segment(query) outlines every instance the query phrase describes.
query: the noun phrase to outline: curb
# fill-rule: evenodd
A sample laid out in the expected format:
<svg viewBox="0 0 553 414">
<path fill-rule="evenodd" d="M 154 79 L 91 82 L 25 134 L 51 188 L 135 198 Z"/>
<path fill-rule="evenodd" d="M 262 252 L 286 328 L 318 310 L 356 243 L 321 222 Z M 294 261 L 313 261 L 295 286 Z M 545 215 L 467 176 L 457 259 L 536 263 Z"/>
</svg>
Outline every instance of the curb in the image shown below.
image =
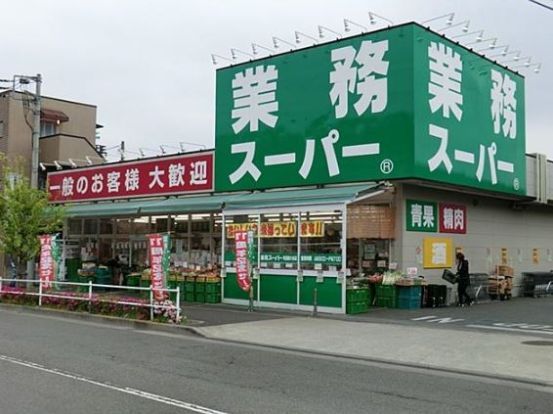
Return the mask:
<svg viewBox="0 0 553 414">
<path fill-rule="evenodd" d="M 79 320 L 101 322 L 113 325 L 123 326 L 136 329 L 164 331 L 165 332 L 178 333 L 179 330 L 189 332 L 199 336 L 204 336 L 188 325 L 175 325 L 149 321 L 150 320 L 138 320 L 122 318 L 113 316 L 92 314 L 82 312 L 74 312 L 57 309 L 23 306 L 25 305 L 8 304 L 0 303 L 0 309 L 14 312 L 32 314 L 43 314 L 56 316 L 70 319 Z"/>
</svg>

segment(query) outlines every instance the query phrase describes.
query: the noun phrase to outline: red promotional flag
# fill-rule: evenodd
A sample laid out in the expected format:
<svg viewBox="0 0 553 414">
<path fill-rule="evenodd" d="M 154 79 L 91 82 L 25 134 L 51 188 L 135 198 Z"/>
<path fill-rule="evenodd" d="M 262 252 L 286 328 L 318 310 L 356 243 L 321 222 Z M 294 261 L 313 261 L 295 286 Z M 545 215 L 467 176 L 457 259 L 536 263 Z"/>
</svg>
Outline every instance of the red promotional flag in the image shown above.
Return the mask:
<svg viewBox="0 0 553 414">
<path fill-rule="evenodd" d="M 251 282 L 249 274 L 248 251 L 248 231 L 236 231 L 235 234 L 235 246 L 236 268 L 237 278 L 238 284 L 243 291 L 249 292 L 251 286 Z"/>
<path fill-rule="evenodd" d="M 158 301 L 161 301 L 165 299 L 165 293 L 163 289 L 165 288 L 165 279 L 163 262 L 164 250 L 164 242 L 162 234 L 148 234 L 149 246 L 149 258 L 151 274 L 151 280 L 154 298 Z"/>
<path fill-rule="evenodd" d="M 54 278 L 54 261 L 52 255 L 52 244 L 51 242 L 52 236 L 48 235 L 39 236 L 40 244 L 40 252 L 39 275 L 40 281 L 43 288 L 49 288 L 52 286 L 52 282 Z"/>
</svg>

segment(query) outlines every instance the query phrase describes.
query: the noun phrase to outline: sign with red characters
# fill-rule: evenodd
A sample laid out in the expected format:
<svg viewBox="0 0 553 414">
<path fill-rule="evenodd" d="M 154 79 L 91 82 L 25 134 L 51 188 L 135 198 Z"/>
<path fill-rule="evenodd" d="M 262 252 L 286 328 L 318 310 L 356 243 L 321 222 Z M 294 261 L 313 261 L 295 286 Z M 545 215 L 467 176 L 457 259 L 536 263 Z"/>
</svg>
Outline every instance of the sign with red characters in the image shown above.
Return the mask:
<svg viewBox="0 0 553 414">
<path fill-rule="evenodd" d="M 50 202 L 91 201 L 95 200 L 167 195 L 209 191 L 213 191 L 213 151 L 207 151 L 159 158 L 107 165 L 103 165 L 49 173 L 48 178 L 48 187 Z"/>
<path fill-rule="evenodd" d="M 443 203 L 439 203 L 439 229 L 441 233 L 447 233 L 466 234 L 467 228 L 467 215 L 466 206 L 462 205 Z"/>
<path fill-rule="evenodd" d="M 241 289 L 247 292 L 249 291 L 251 286 L 251 282 L 249 272 L 249 268 L 250 266 L 248 258 L 248 231 L 238 231 L 234 233 L 235 247 L 235 251 L 236 271 L 238 284 Z"/>
<path fill-rule="evenodd" d="M 39 235 L 40 245 L 40 251 L 39 274 L 39 278 L 43 288 L 48 288 L 52 287 L 52 282 L 54 279 L 55 272 L 54 268 L 55 264 L 53 256 L 52 247 L 52 235 Z"/>
<path fill-rule="evenodd" d="M 151 281 L 154 298 L 158 301 L 164 300 L 166 296 L 166 292 L 165 291 L 167 275 L 169 270 L 170 252 L 170 241 L 169 234 L 148 234 L 149 252 L 149 257 L 151 276 Z"/>
</svg>

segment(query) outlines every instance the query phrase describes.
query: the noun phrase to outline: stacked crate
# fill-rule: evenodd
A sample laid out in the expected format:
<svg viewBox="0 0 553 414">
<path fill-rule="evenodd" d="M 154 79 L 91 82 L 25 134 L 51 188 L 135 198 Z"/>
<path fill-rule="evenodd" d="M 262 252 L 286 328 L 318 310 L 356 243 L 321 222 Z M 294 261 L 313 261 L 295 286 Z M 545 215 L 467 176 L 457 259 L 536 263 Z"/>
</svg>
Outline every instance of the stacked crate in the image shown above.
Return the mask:
<svg viewBox="0 0 553 414">
<path fill-rule="evenodd" d="M 369 290 L 370 289 L 366 288 L 353 287 L 346 290 L 346 314 L 356 314 L 360 313 L 367 312 L 369 308 L 370 299 L 369 294 Z"/>
<path fill-rule="evenodd" d="M 397 293 L 397 289 L 395 285 L 376 285 L 376 305 L 380 307 L 397 308 L 397 300 L 398 298 Z"/>
<path fill-rule="evenodd" d="M 399 309 L 417 309 L 421 307 L 421 286 L 397 286 L 398 300 L 397 304 Z"/>
<path fill-rule="evenodd" d="M 221 279 L 218 277 L 206 277 L 205 282 L 205 299 L 206 303 L 221 303 Z"/>
<path fill-rule="evenodd" d="M 197 276 L 195 282 L 195 300 L 196 302 L 205 303 L 206 301 L 206 286 L 205 279 L 207 279 L 203 276 Z"/>
<path fill-rule="evenodd" d="M 191 276 L 186 276 L 184 282 L 184 298 L 185 302 L 194 302 L 195 300 L 195 277 Z"/>
</svg>

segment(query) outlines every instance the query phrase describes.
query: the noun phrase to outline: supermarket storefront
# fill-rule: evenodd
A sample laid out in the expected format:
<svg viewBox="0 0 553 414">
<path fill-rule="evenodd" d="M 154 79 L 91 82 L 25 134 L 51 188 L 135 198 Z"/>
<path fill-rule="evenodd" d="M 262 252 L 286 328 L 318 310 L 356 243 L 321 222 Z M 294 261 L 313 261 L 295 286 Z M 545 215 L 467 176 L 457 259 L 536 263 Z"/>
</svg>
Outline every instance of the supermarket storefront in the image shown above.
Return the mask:
<svg viewBox="0 0 553 414">
<path fill-rule="evenodd" d="M 242 230 L 253 230 L 257 238 L 257 256 L 254 280 L 254 298 L 257 304 L 265 307 L 312 310 L 315 299 L 321 311 L 345 313 L 346 279 L 368 272 L 372 273 L 387 270 L 394 237 L 394 214 L 393 197 L 384 186 L 371 184 L 313 189 L 261 192 L 230 198 L 223 209 L 224 233 L 223 296 L 226 303 L 247 304 L 248 294 L 241 289 L 236 279 L 234 251 L 234 232 Z"/>
<path fill-rule="evenodd" d="M 549 229 L 548 211 L 512 207 L 526 204 L 534 197 L 526 184 L 532 179 L 525 158 L 524 78 L 419 25 L 411 23 L 217 70 L 215 150 L 53 173 L 49 187 L 58 187 L 52 201 L 70 204 L 66 233 L 77 254 L 101 262 L 115 255 L 125 258 L 132 271 L 147 267 L 146 233 L 169 232 L 173 241 L 172 265 L 183 272 L 216 271 L 222 278 L 222 301 L 245 305 L 249 296 L 237 284 L 233 234 L 246 230 L 254 231 L 258 255 L 252 261 L 255 304 L 277 308 L 312 309 L 316 289 L 319 309 L 329 312 L 346 312 L 346 288 L 354 279 L 388 271 L 439 281 L 441 272 L 452 267 L 455 251 L 462 250 L 471 258 L 472 271 L 490 273 L 499 264 L 515 267 L 530 262 L 544 268 L 553 251 L 541 233 L 508 232 L 522 220 Z M 454 89 L 440 83 L 446 66 Z M 94 178 L 97 168 L 105 168 L 105 176 Z M 539 244 L 532 248 L 529 241 L 534 235 Z M 499 104 L 502 111 L 490 111 Z"/>
</svg>

